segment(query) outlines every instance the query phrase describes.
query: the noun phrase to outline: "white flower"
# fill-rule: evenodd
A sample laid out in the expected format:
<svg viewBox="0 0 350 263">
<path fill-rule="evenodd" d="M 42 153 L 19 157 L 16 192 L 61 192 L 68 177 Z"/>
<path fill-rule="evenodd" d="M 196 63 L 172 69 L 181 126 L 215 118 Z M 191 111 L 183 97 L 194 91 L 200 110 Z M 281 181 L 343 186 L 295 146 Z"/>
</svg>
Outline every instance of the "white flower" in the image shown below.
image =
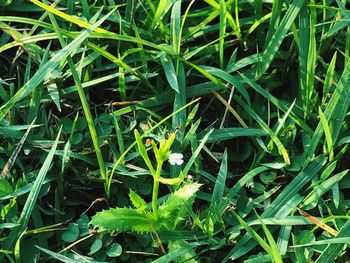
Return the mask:
<svg viewBox="0 0 350 263">
<path fill-rule="evenodd" d="M 170 164 L 173 165 L 179 165 L 183 164 L 184 160 L 183 162 L 183 155 L 180 153 L 172 153 L 171 155 L 170 153 L 169 160 Z"/>
</svg>

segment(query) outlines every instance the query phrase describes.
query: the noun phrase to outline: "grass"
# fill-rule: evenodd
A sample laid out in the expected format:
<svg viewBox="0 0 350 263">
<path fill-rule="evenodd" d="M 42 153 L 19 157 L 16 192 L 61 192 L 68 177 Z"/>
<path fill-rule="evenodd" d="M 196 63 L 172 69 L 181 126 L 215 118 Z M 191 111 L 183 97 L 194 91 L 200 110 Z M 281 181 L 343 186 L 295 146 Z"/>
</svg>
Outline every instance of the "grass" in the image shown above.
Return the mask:
<svg viewBox="0 0 350 263">
<path fill-rule="evenodd" d="M 0 262 L 154 262 L 348 262 L 349 238 L 349 172 L 350 36 L 349 32 L 350 5 L 344 0 L 240 1 L 236 0 L 174 1 L 167 0 L 87 1 L 56 0 L 0 1 L 0 228 Z M 170 153 L 182 153 L 184 162 L 181 166 L 169 164 Z"/>
</svg>

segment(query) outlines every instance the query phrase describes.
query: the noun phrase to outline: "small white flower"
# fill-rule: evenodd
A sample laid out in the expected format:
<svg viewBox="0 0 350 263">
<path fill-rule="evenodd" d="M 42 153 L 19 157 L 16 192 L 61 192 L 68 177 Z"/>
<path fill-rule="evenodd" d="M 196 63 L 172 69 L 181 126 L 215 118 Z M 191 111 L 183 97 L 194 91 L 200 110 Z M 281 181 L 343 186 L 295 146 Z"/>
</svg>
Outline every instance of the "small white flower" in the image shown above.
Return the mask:
<svg viewBox="0 0 350 263">
<path fill-rule="evenodd" d="M 184 160 L 183 162 L 183 155 L 180 153 L 172 153 L 171 155 L 170 153 L 169 160 L 170 164 L 173 165 L 179 165 L 183 164 Z"/>
</svg>

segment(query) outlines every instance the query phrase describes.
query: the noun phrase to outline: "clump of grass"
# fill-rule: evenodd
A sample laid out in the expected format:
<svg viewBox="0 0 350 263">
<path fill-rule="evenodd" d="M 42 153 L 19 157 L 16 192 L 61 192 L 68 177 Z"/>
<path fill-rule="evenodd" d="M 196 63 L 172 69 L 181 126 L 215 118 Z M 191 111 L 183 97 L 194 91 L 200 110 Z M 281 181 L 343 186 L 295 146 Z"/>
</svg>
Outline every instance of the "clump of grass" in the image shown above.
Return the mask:
<svg viewBox="0 0 350 263">
<path fill-rule="evenodd" d="M 51 262 L 53 258 L 63 262 L 150 262 L 201 262 L 208 261 L 283 262 L 328 262 L 349 260 L 347 250 L 349 223 L 348 175 L 349 119 L 350 36 L 348 27 L 349 11 L 347 1 L 257 1 L 245 2 L 234 0 L 176 1 L 59 1 L 0 1 L 0 216 L 0 261 L 15 262 Z M 171 153 L 183 154 L 183 160 L 167 162 Z"/>
</svg>

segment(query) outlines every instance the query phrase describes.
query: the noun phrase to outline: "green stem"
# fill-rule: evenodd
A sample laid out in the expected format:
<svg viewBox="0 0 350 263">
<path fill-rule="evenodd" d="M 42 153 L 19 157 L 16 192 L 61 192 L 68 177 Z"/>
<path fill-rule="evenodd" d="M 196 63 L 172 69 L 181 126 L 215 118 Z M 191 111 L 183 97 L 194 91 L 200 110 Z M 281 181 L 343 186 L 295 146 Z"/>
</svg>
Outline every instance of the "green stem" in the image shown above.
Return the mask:
<svg viewBox="0 0 350 263">
<path fill-rule="evenodd" d="M 153 185 L 152 200 L 152 207 L 153 213 L 157 221 L 158 217 L 158 198 L 159 182 L 158 180 L 160 176 L 162 167 L 163 161 L 158 161 L 157 166 L 156 173 L 153 175 L 154 179 Z"/>
</svg>

